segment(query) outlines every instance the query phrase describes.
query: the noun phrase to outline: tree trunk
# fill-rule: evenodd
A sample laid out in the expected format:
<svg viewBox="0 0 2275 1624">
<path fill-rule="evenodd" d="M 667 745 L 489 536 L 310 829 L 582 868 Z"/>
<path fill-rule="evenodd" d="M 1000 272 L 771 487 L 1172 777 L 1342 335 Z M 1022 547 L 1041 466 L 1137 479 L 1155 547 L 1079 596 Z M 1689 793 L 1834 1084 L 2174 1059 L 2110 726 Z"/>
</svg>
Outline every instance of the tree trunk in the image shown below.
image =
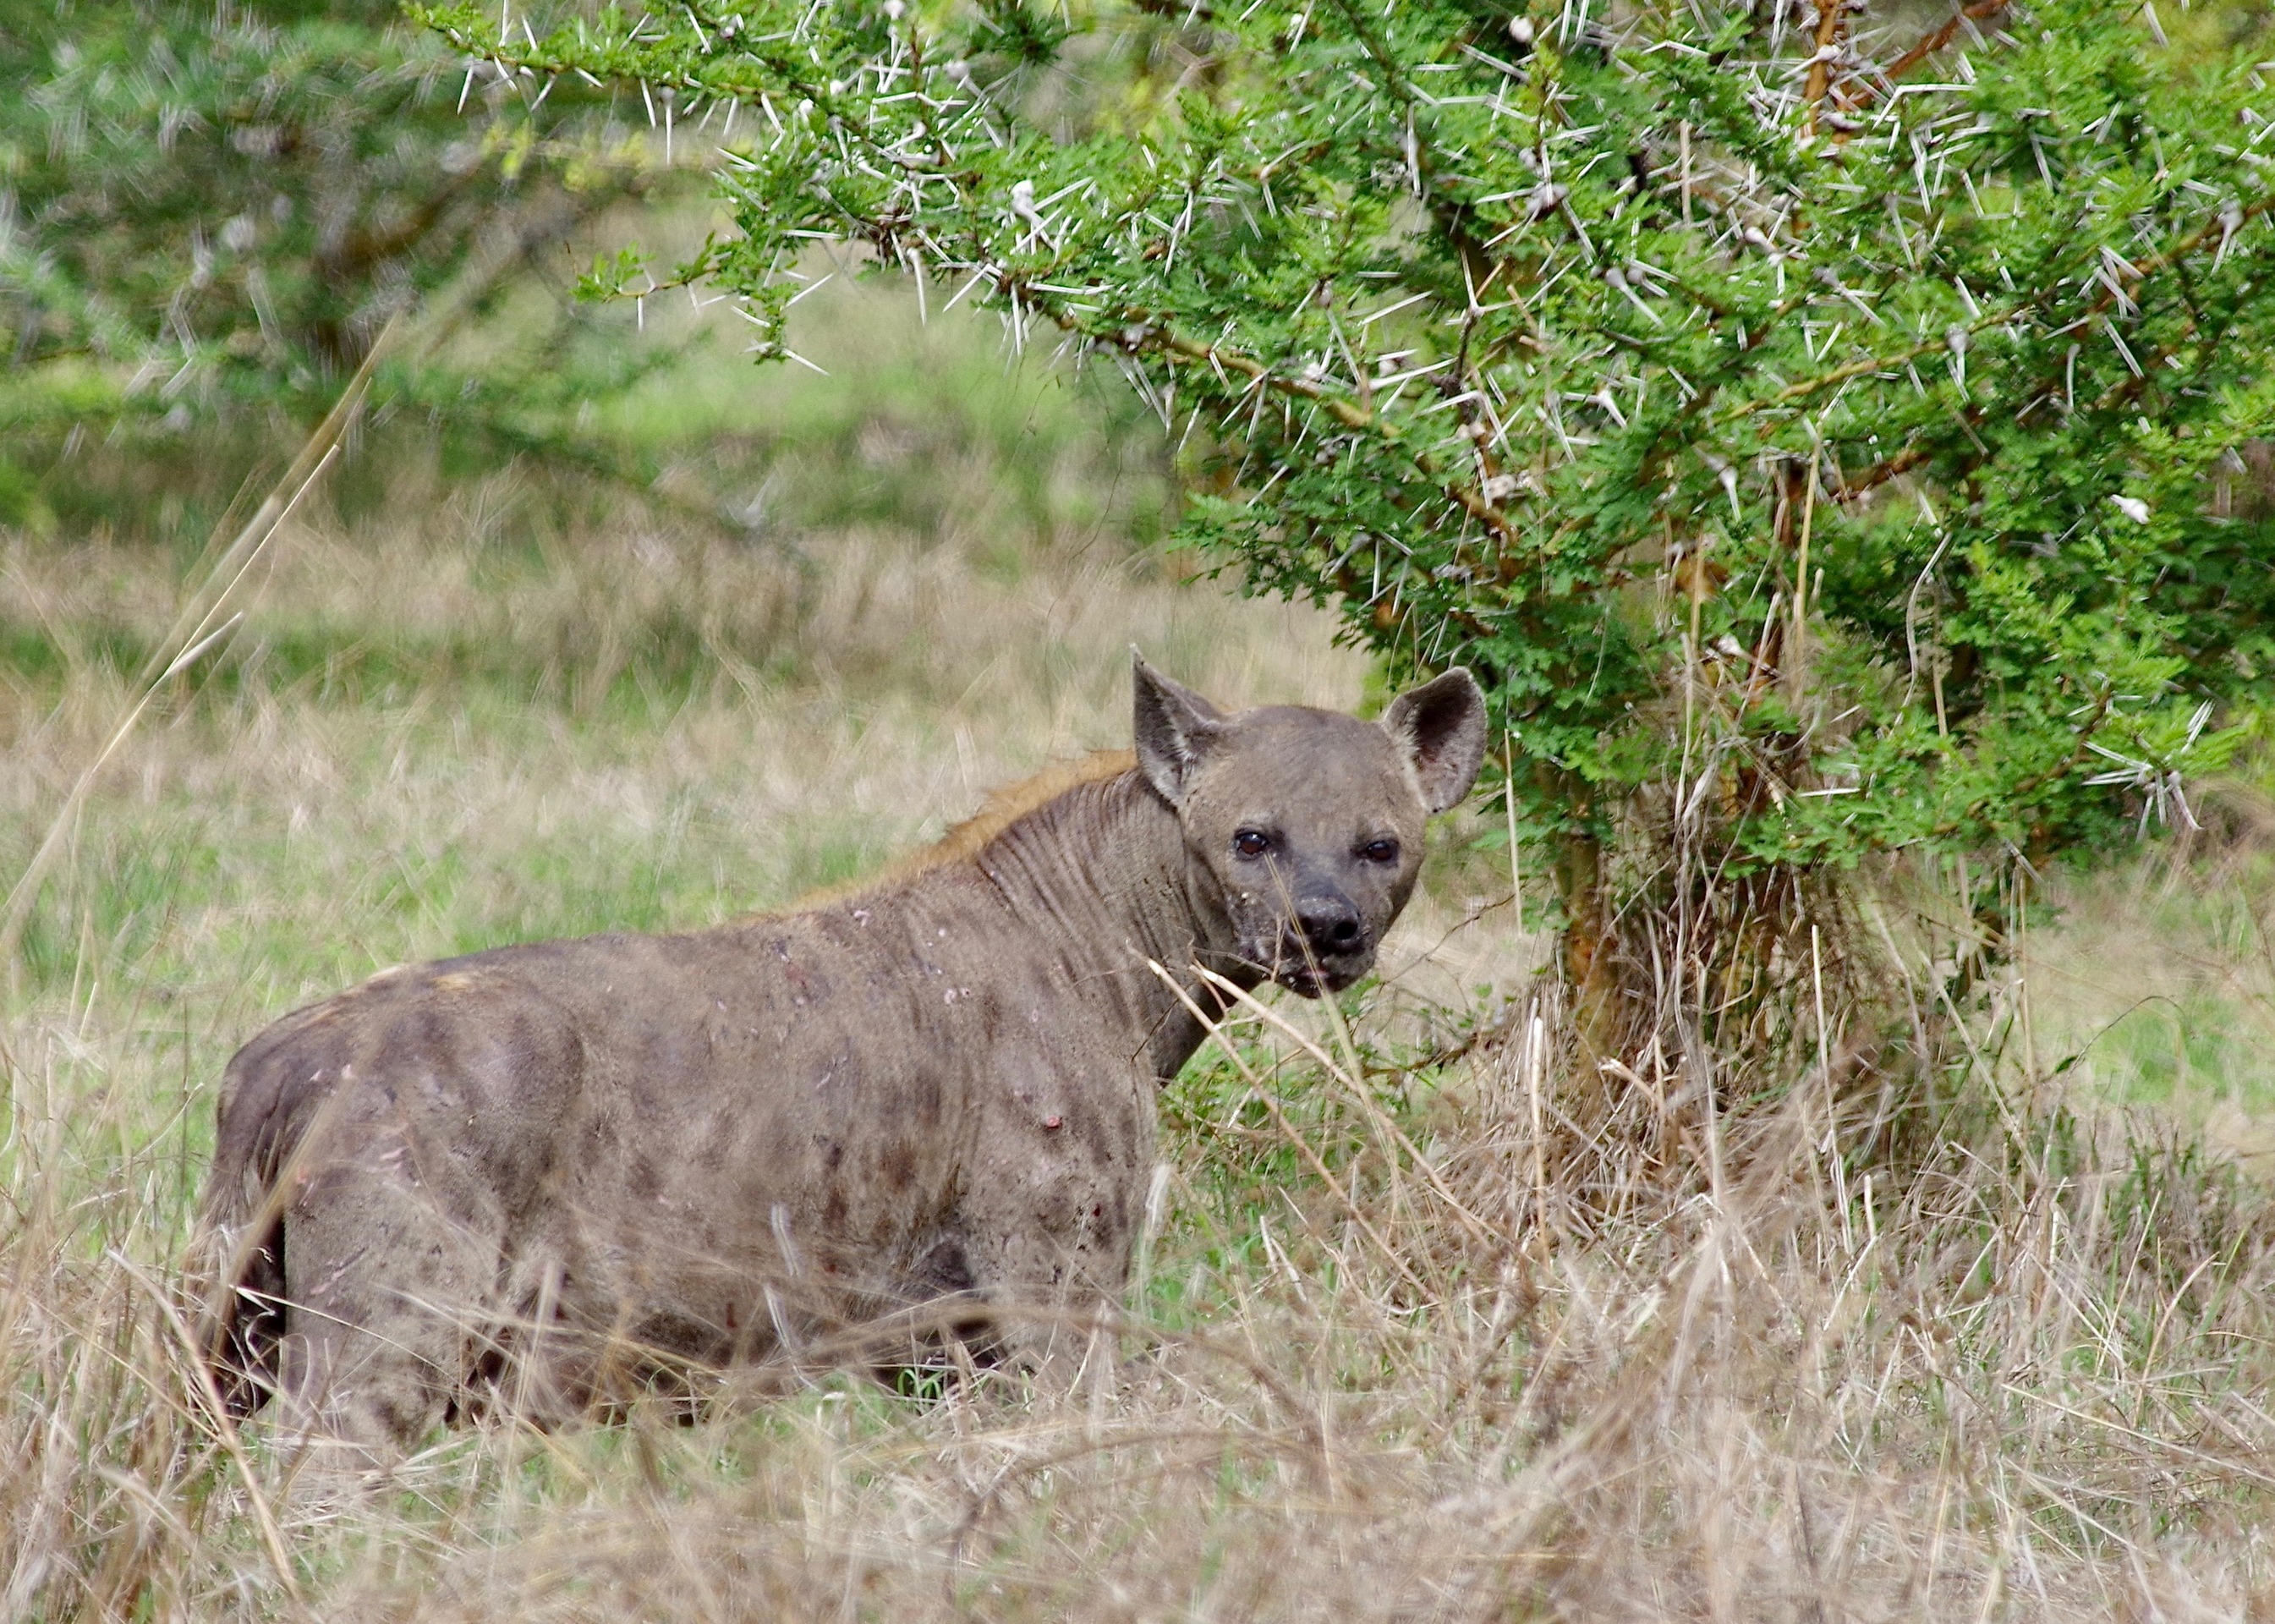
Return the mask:
<svg viewBox="0 0 2275 1624">
<path fill-rule="evenodd" d="M 1614 940 L 1607 914 L 1600 841 L 1593 833 L 1576 832 L 1561 837 L 1553 865 L 1565 915 L 1560 943 L 1560 967 L 1570 993 L 1575 1029 L 1588 1061 L 1615 1057 L 1618 1050 Z"/>
</svg>

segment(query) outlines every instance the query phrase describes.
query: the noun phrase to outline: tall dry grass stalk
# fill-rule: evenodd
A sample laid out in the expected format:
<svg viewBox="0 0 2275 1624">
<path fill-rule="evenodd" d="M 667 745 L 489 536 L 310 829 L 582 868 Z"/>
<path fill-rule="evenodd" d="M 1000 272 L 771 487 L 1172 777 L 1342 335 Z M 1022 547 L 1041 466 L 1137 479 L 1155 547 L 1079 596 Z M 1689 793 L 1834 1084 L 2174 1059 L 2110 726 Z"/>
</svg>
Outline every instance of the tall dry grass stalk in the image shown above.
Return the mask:
<svg viewBox="0 0 2275 1624">
<path fill-rule="evenodd" d="M 23 930 L 52 864 L 62 851 L 94 780 L 132 734 L 163 687 L 222 644 L 244 619 L 244 609 L 232 608 L 272 539 L 333 462 L 364 405 L 374 370 L 392 348 L 399 317 L 382 330 L 340 395 L 270 491 L 233 534 L 226 515 L 183 597 L 176 618 L 135 679 L 136 691 L 104 744 L 78 778 L 38 847 L 11 887 L 0 914 L 0 959 L 13 986 L 18 973 L 17 956 Z"/>
</svg>

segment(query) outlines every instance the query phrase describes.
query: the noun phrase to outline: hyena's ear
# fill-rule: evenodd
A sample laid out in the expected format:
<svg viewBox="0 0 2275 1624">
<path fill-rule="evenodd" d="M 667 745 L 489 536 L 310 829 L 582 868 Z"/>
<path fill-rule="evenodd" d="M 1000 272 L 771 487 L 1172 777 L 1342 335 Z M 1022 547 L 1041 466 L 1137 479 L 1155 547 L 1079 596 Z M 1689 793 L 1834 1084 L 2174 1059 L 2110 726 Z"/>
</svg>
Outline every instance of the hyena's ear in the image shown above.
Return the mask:
<svg viewBox="0 0 2275 1624">
<path fill-rule="evenodd" d="M 1222 714 L 1206 699 L 1155 671 L 1133 646 L 1134 743 L 1139 767 L 1153 787 L 1174 806 L 1182 805 L 1193 774 L 1221 734 Z"/>
<path fill-rule="evenodd" d="M 1487 741 L 1487 711 L 1484 692 L 1465 668 L 1457 668 L 1394 699 L 1383 715 L 1382 726 L 1406 752 L 1429 812 L 1440 812 L 1459 803 L 1469 791 L 1481 767 Z"/>
</svg>

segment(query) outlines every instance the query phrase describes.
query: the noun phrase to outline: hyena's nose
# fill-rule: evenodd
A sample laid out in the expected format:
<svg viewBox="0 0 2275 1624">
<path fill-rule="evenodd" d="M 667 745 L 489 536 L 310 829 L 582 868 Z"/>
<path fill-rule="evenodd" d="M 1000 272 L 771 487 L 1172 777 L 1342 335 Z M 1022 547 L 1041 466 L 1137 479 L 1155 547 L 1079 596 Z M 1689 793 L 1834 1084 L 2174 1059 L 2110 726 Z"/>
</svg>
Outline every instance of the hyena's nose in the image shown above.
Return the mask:
<svg viewBox="0 0 2275 1624">
<path fill-rule="evenodd" d="M 1357 907 L 1345 897 L 1311 897 L 1297 904 L 1297 921 L 1306 941 L 1316 954 L 1339 954 L 1351 951 L 1361 944 L 1364 928 Z"/>
</svg>

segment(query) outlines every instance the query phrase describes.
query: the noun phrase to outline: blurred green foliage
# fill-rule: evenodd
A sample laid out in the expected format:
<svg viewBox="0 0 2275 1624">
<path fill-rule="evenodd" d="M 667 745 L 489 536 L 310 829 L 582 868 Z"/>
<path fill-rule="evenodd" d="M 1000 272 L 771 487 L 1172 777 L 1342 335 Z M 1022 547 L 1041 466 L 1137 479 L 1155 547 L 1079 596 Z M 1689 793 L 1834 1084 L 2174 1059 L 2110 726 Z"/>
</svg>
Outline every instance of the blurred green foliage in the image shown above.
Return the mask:
<svg viewBox="0 0 2275 1624">
<path fill-rule="evenodd" d="M 476 87 L 431 36 L 405 24 L 389 0 L 287 0 L 185 6 L 136 0 L 8 0 L 0 9 L 0 321 L 13 351 L 0 385 L 0 521 L 45 526 L 110 488 L 152 494 L 214 477 L 241 478 L 267 433 L 317 419 L 391 320 L 418 317 L 427 354 L 448 346 L 457 316 L 479 306 L 535 255 L 614 201 L 650 190 L 660 174 L 642 120 L 619 120 L 611 97 L 578 84 L 539 103 L 503 86 Z"/>
<path fill-rule="evenodd" d="M 22 92 L 0 100 L 0 308 L 15 363 L 0 374 L 0 522 L 42 533 L 102 530 L 198 547 L 231 502 L 283 462 L 391 321 L 397 324 L 356 439 L 322 495 L 349 518 L 442 497 L 449 487 L 529 458 L 552 476 L 544 490 L 522 489 L 515 522 L 530 534 L 581 525 L 625 495 L 737 533 L 865 522 L 932 533 L 977 502 L 1004 532 L 1007 569 L 1040 536 L 1105 522 L 1150 538 L 1162 510 L 1157 442 L 1117 390 L 1042 389 L 1043 372 L 1004 366 L 997 344 L 964 318 L 927 329 L 877 302 L 812 304 L 892 342 L 854 345 L 833 378 L 761 379 L 707 321 L 678 296 L 616 311 L 579 306 L 563 297 L 573 258 L 615 207 L 639 199 L 700 237 L 702 208 L 690 196 L 699 129 L 675 127 L 669 101 L 571 79 L 547 86 L 467 66 L 386 0 L 288 0 L 211 9 L 117 0 L 0 0 L 0 79 Z M 982 496 L 956 471 L 985 468 L 1003 491 Z"/>
</svg>

